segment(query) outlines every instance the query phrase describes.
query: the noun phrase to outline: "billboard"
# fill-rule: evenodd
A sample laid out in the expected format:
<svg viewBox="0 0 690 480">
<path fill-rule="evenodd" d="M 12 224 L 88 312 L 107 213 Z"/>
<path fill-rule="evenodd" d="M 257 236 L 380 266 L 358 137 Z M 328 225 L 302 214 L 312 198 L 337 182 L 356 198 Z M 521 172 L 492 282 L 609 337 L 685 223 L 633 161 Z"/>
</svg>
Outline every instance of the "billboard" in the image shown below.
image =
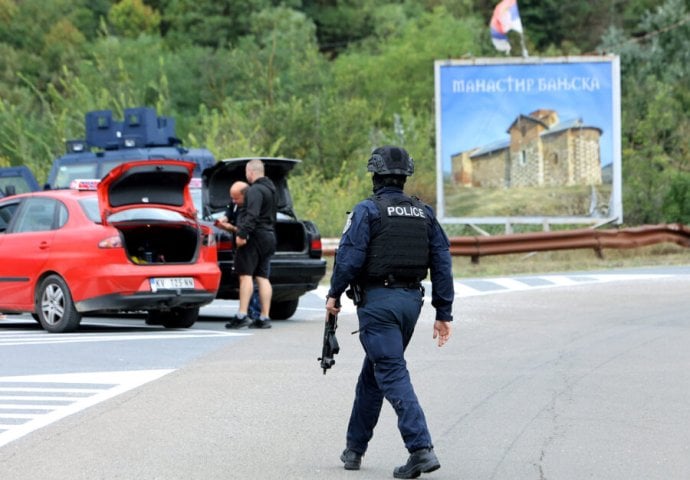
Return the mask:
<svg viewBox="0 0 690 480">
<path fill-rule="evenodd" d="M 477 224 L 520 223 L 553 224 L 622 222 L 620 112 L 620 68 L 617 56 L 585 56 L 575 57 L 480 58 L 471 60 L 435 61 L 437 184 L 437 215 L 442 222 Z"/>
</svg>

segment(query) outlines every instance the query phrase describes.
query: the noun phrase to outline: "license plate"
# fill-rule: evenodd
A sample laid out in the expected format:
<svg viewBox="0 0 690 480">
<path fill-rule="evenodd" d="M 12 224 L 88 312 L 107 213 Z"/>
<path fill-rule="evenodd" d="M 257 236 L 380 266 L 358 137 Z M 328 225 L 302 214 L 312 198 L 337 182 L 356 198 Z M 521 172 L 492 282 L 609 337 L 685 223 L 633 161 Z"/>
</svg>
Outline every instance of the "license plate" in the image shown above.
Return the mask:
<svg viewBox="0 0 690 480">
<path fill-rule="evenodd" d="M 151 291 L 155 292 L 159 290 L 194 289 L 194 280 L 190 277 L 164 277 L 160 278 L 150 278 Z"/>
</svg>

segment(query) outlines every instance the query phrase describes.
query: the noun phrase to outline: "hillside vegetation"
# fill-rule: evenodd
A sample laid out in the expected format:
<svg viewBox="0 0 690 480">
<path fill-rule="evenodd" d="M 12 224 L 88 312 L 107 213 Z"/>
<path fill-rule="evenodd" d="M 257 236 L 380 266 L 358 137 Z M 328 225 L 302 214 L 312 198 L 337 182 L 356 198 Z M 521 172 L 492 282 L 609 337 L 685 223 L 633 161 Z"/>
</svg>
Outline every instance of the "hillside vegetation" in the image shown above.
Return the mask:
<svg viewBox="0 0 690 480">
<path fill-rule="evenodd" d="M 84 112 L 111 108 L 120 118 L 124 108 L 146 105 L 176 119 L 178 135 L 187 146 L 206 146 L 219 158 L 249 155 L 277 155 L 304 159 L 291 180 L 297 213 L 316 221 L 325 236 L 338 236 L 350 207 L 371 190 L 364 163 L 372 147 L 386 143 L 401 144 L 413 154 L 418 169 L 407 188 L 429 203 L 435 204 L 435 142 L 433 61 L 439 59 L 500 56 L 491 44 L 488 23 L 497 0 L 338 0 L 247 0 L 0 0 L 0 165 L 28 165 L 43 182 L 53 159 L 64 152 L 64 140 L 84 137 Z M 523 0 L 519 2 L 527 49 L 533 57 L 608 53 L 620 55 L 622 76 L 623 199 L 626 225 L 672 222 L 690 223 L 690 88 L 690 17 L 688 0 L 645 0 L 585 2 Z M 510 33 L 514 53 L 520 52 L 518 39 Z"/>
</svg>

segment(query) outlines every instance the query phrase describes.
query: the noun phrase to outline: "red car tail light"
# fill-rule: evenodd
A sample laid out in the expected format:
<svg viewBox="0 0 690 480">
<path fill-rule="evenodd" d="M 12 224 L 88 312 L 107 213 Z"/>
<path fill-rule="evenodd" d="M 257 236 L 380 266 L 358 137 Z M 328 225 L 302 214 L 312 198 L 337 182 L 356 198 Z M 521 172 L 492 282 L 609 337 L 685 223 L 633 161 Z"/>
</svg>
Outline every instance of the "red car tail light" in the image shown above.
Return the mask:
<svg viewBox="0 0 690 480">
<path fill-rule="evenodd" d="M 220 240 L 216 242 L 217 248 L 217 250 L 222 251 L 228 251 L 233 250 L 233 242 L 231 239 L 225 238 L 221 238 Z"/>
<path fill-rule="evenodd" d="M 202 244 L 205 246 L 215 246 L 217 242 L 216 241 L 215 234 L 212 232 L 207 231 L 203 231 L 202 234 Z"/>
<path fill-rule="evenodd" d="M 113 235 L 102 240 L 98 243 L 98 247 L 106 249 L 107 248 L 122 248 L 123 246 L 122 241 L 119 235 Z"/>
</svg>

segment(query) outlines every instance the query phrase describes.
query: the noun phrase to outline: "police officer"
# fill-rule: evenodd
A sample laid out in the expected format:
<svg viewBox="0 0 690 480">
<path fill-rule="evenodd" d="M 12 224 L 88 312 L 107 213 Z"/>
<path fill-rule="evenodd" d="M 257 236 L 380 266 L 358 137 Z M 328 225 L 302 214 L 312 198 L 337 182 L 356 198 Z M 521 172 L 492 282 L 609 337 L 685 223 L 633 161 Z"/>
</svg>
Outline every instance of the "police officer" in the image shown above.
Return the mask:
<svg viewBox="0 0 690 480">
<path fill-rule="evenodd" d="M 373 195 L 355 206 L 348 219 L 337 250 L 337 262 L 332 275 L 326 306 L 329 313 L 337 315 L 340 296 L 349 286 L 353 288 L 359 322 L 359 339 L 366 354 L 357 385 L 346 437 L 346 447 L 340 458 L 346 470 L 358 470 L 378 420 L 384 397 L 393 407 L 398 417 L 398 426 L 406 448 L 410 454 L 406 464 L 395 468 L 393 474 L 395 478 L 416 478 L 420 475 L 440 468 L 422 409 L 415 394 L 406 365 L 404 352 L 411 338 L 422 307 L 424 292 L 421 282 L 429 269 L 432 286 L 432 304 L 437 312 L 432 335 L 440 347 L 450 338 L 454 292 L 448 239 L 436 219 L 431 207 L 403 192 L 405 181 L 414 171 L 414 162 L 405 149 L 394 146 L 384 146 L 373 150 L 366 169 L 373 174 Z"/>
</svg>

